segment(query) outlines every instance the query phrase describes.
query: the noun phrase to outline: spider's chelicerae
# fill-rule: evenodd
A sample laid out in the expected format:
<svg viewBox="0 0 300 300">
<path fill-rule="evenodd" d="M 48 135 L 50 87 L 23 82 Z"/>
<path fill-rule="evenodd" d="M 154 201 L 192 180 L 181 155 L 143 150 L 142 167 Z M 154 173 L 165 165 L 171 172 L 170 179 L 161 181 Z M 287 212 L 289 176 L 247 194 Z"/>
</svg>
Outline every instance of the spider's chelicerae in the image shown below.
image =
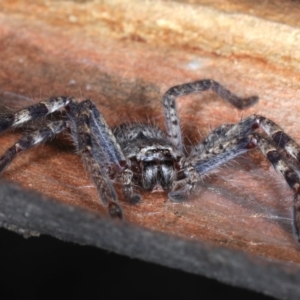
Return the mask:
<svg viewBox="0 0 300 300">
<path fill-rule="evenodd" d="M 300 147 L 277 125 L 272 121 L 260 115 L 252 115 L 235 124 L 228 124 L 222 125 L 211 132 L 203 141 L 186 152 L 182 139 L 178 114 L 176 107 L 176 98 L 193 93 L 211 89 L 234 106 L 241 109 L 248 107 L 257 102 L 258 97 L 240 98 L 233 94 L 218 83 L 212 80 L 200 80 L 170 88 L 165 94 L 162 101 L 166 126 L 166 133 L 153 125 L 136 123 L 120 125 L 113 129 L 109 128 L 101 114 L 91 100 L 85 100 L 79 103 L 72 97 L 59 97 L 51 98 L 13 113 L 0 117 L 0 132 L 8 129 L 17 127 L 60 110 L 64 110 L 67 117 L 61 120 L 50 121 L 43 127 L 36 131 L 25 134 L 18 142 L 8 149 L 0 159 L 0 173 L 7 167 L 15 156 L 33 146 L 46 141 L 66 129 L 70 130 L 72 137 L 86 167 L 94 181 L 103 204 L 107 207 L 111 217 L 122 218 L 122 212 L 113 183 L 121 183 L 124 199 L 133 204 L 140 202 L 140 196 L 134 187 L 150 191 L 157 190 L 169 190 L 168 197 L 174 201 L 184 201 L 197 190 L 197 185 L 203 175 L 243 153 L 257 147 L 283 176 L 295 195 L 294 200 L 293 226 L 296 237 L 299 242 L 300 218 L 300 181 L 296 171 L 282 154 L 284 152 L 295 159 L 300 161 Z M 259 127 L 267 134 L 263 135 L 254 131 Z"/>
</svg>

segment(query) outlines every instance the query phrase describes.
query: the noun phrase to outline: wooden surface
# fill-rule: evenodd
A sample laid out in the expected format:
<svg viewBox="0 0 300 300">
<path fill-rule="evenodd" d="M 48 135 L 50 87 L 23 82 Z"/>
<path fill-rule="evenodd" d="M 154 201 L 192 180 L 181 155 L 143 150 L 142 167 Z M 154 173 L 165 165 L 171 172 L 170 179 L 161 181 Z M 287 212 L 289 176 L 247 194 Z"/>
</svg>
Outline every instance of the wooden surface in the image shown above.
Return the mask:
<svg viewBox="0 0 300 300">
<path fill-rule="evenodd" d="M 4 13 L 13 14 L 18 17 L 30 14 L 30 22 L 42 20 L 52 27 L 59 28 L 68 35 L 78 34 L 97 39 L 100 35 L 125 41 L 133 41 L 176 48 L 184 51 L 189 50 L 205 50 L 222 56 L 240 58 L 250 57 L 279 66 L 300 71 L 300 55 L 298 47 L 300 41 L 299 18 L 300 7 L 298 3 L 292 0 L 281 1 L 277 0 L 260 2 L 231 0 L 227 1 L 218 0 L 162 1 L 121 0 L 83 1 L 7 1 L 3 0 L 0 4 Z"/>
<path fill-rule="evenodd" d="M 92 98 L 111 126 L 129 121 L 152 122 L 165 129 L 160 98 L 169 87 L 194 80 L 208 78 L 216 80 L 240 96 L 258 95 L 261 101 L 255 106 L 242 112 L 235 109 L 211 93 L 182 98 L 178 102 L 186 143 L 194 143 L 200 140 L 212 129 L 224 123 L 238 122 L 242 117 L 257 113 L 272 119 L 300 143 L 299 122 L 300 109 L 298 103 L 300 98 L 297 59 L 300 50 L 295 49 L 295 63 L 289 58 L 281 56 L 280 47 L 286 47 L 286 43 L 276 44 L 272 52 L 278 51 L 278 65 L 273 58 L 257 59 L 258 53 L 251 57 L 252 48 L 239 52 L 246 40 L 233 41 L 234 46 L 229 52 L 209 51 L 215 47 L 209 41 L 196 47 L 188 43 L 179 43 L 177 39 L 170 40 L 174 31 L 163 31 L 165 39 L 160 36 L 161 32 L 155 27 L 147 30 L 142 26 L 147 35 L 143 36 L 130 27 L 135 21 L 127 23 L 127 29 L 120 25 L 111 10 L 112 6 L 104 1 L 83 3 L 35 1 L 29 4 L 20 1 L 1 1 L 0 26 L 0 104 L 14 109 L 32 104 L 53 95 L 71 95 L 79 99 Z M 300 261 L 299 245 L 294 240 L 291 227 L 291 208 L 293 195 L 283 180 L 258 151 L 254 150 L 251 154 L 247 154 L 204 178 L 203 187 L 197 196 L 184 203 L 171 203 L 163 193 L 143 193 L 143 202 L 135 206 L 125 203 L 120 195 L 126 222 L 185 239 L 236 249 L 251 255 L 298 265 Z M 21 184 L 25 188 L 36 190 L 60 201 L 95 211 L 106 217 L 106 211 L 99 202 L 96 191 L 73 148 L 68 136 L 62 136 L 17 158 L 4 174 L 4 178 Z M 1 137 L 1 154 L 17 139 L 20 132 L 6 132 Z M 163 8 L 176 6 L 176 3 L 159 2 Z M 140 7 L 140 1 L 132 1 L 131 11 Z M 275 34 L 278 25 L 272 23 L 270 35 Z M 102 23 L 92 22 L 99 13 Z M 196 7 L 178 4 L 188 11 Z M 164 11 L 165 20 L 172 17 L 170 12 Z M 145 25 L 153 16 L 149 13 L 149 19 L 145 18 Z M 291 28 L 291 36 L 298 28 Z M 201 40 L 203 36 L 199 34 L 195 40 Z M 181 16 L 186 21 L 187 27 L 190 20 Z M 122 9 L 116 4 L 116 11 Z M 198 5 L 196 11 L 202 11 Z M 291 68 L 285 68 L 290 62 Z"/>
</svg>

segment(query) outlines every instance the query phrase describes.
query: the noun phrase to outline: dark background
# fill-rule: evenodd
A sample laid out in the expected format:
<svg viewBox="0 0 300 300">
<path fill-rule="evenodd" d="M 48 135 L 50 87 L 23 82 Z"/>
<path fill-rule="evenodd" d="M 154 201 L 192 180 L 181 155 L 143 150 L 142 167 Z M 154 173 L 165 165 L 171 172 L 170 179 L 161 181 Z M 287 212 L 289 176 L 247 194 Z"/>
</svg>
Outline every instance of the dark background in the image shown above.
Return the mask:
<svg viewBox="0 0 300 300">
<path fill-rule="evenodd" d="M 89 246 L 81 246 L 68 242 L 64 242 L 48 236 L 34 237 L 26 239 L 20 235 L 0 228 L 0 236 L 1 242 L 0 246 L 2 260 L 1 265 L 0 298 L 5 299 L 9 298 L 18 299 L 51 299 L 60 297 L 93 299 L 97 298 L 118 299 L 154 299 L 169 298 L 201 299 L 225 297 L 229 299 L 253 299 L 260 300 L 275 299 L 260 294 L 222 284 L 216 281 L 199 276 L 118 255 L 104 250 Z"/>
</svg>

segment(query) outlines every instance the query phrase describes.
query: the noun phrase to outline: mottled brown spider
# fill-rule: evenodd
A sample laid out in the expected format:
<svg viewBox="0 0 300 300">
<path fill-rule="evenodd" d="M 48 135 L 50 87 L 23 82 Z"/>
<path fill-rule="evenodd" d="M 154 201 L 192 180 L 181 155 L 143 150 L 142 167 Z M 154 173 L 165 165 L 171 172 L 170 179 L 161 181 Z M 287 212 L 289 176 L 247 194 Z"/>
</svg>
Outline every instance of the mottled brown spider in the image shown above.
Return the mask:
<svg viewBox="0 0 300 300">
<path fill-rule="evenodd" d="M 188 152 L 184 148 L 176 104 L 176 98 L 193 93 L 211 89 L 234 106 L 241 109 L 251 106 L 258 101 L 258 97 L 240 98 L 233 94 L 218 83 L 212 80 L 200 80 L 170 88 L 165 94 L 162 101 L 166 126 L 166 133 L 154 125 L 133 123 L 120 125 L 113 129 L 109 128 L 101 114 L 91 100 L 85 100 L 79 103 L 72 97 L 59 97 L 51 98 L 13 113 L 0 117 L 0 132 L 9 129 L 17 127 L 60 110 L 64 111 L 66 117 L 61 120 L 50 121 L 39 130 L 24 134 L 22 138 L 5 152 L 0 159 L 0 173 L 8 166 L 16 155 L 51 138 L 66 129 L 70 131 L 78 152 L 95 183 L 102 203 L 107 207 L 111 217 L 122 218 L 122 212 L 113 183 L 117 182 L 121 184 L 125 201 L 134 204 L 138 203 L 141 197 L 136 190 L 138 188 L 149 191 L 158 190 L 169 190 L 168 197 L 174 201 L 183 201 L 197 191 L 197 187 L 203 175 L 250 149 L 257 148 L 265 155 L 277 171 L 281 173 L 290 187 L 294 192 L 294 214 L 293 225 L 297 241 L 299 241 L 300 217 L 300 182 L 297 168 L 290 165 L 287 161 L 284 152 L 295 159 L 300 161 L 300 147 L 277 125 L 272 121 L 260 115 L 252 115 L 235 124 L 228 124 L 222 125 L 214 130 L 199 144 L 191 147 Z M 264 131 L 266 136 L 254 131 L 259 127 Z"/>
</svg>

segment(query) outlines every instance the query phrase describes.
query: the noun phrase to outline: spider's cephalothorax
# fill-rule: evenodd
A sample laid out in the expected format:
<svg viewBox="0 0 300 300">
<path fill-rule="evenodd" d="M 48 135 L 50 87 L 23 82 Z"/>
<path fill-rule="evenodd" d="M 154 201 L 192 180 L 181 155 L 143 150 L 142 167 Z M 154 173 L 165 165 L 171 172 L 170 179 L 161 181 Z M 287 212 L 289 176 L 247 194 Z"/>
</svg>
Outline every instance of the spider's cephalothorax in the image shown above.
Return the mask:
<svg viewBox="0 0 300 300">
<path fill-rule="evenodd" d="M 146 190 L 154 191 L 167 190 L 171 188 L 172 184 L 176 177 L 176 167 L 180 157 L 179 154 L 174 147 L 168 140 L 163 132 L 159 129 L 157 127 L 146 124 L 124 124 L 114 129 L 114 134 L 126 158 L 133 173 L 133 181 L 139 186 Z"/>
<path fill-rule="evenodd" d="M 102 203 L 108 207 L 109 214 L 113 217 L 122 218 L 122 212 L 113 183 L 117 182 L 121 184 L 125 201 L 136 203 L 140 201 L 139 189 L 152 191 L 167 190 L 169 198 L 174 201 L 182 201 L 188 198 L 196 189 L 203 175 L 250 149 L 257 148 L 262 152 L 273 165 L 276 170 L 281 173 L 290 187 L 294 192 L 293 218 L 294 232 L 299 242 L 300 218 L 300 187 L 299 170 L 286 160 L 284 153 L 299 162 L 300 158 L 300 147 L 274 122 L 262 116 L 252 115 L 236 124 L 224 124 L 214 130 L 199 144 L 191 147 L 189 152 L 185 153 L 180 126 L 180 122 L 176 106 L 176 98 L 193 93 L 210 89 L 237 108 L 242 109 L 257 103 L 258 97 L 240 98 L 233 94 L 218 83 L 212 80 L 200 80 L 170 88 L 163 97 L 163 105 L 166 128 L 166 134 L 155 126 L 139 124 L 127 124 L 121 125 L 111 130 L 91 100 L 85 100 L 79 103 L 71 97 L 60 97 L 52 98 L 10 114 L 0 117 L 0 132 L 8 129 L 17 127 L 61 109 L 66 112 L 62 120 L 50 121 L 39 130 L 24 135 L 18 142 L 8 149 L 0 159 L 0 173 L 6 168 L 17 154 L 22 152 L 33 146 L 46 141 L 64 130 L 69 129 L 77 150 L 81 157 L 97 188 Z M 261 128 L 265 135 L 256 132 L 256 128 Z"/>
</svg>

